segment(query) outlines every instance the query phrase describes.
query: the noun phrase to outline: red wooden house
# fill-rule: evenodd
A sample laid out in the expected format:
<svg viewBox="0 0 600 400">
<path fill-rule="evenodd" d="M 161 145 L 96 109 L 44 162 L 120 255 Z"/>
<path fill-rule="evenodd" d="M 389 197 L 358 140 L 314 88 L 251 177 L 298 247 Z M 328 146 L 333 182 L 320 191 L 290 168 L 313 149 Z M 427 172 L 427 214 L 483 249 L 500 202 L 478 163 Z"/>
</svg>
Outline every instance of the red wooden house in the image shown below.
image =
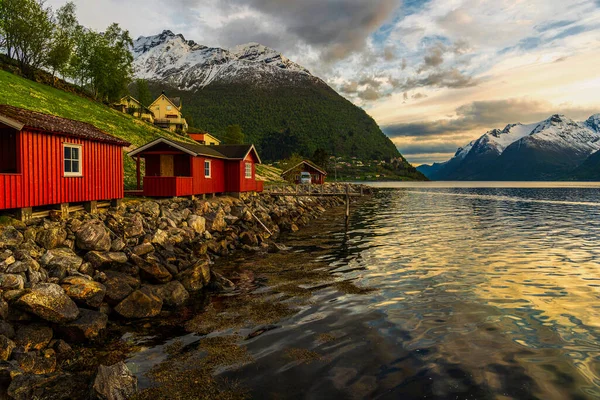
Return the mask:
<svg viewBox="0 0 600 400">
<path fill-rule="evenodd" d="M 145 175 L 143 179 L 143 195 L 150 197 L 174 197 L 224 193 L 259 192 L 263 191 L 263 182 L 256 180 L 256 164 L 262 163 L 253 145 L 215 145 L 209 146 L 197 143 L 190 143 L 177 141 L 165 138 L 160 138 L 129 153 L 129 155 L 136 158 L 138 169 L 138 190 L 141 184 L 140 167 L 140 159 L 145 158 Z"/>
<path fill-rule="evenodd" d="M 311 177 L 311 184 L 324 184 L 327 172 L 315 164 L 309 161 L 305 160 L 284 172 L 280 175 L 286 180 L 297 184 L 301 183 L 300 181 L 300 172 L 308 172 Z"/>
<path fill-rule="evenodd" d="M 0 105 L 0 210 L 11 209 L 22 209 L 25 218 L 31 214 L 31 207 L 120 199 L 124 196 L 123 147 L 130 144 L 100 130 L 89 124 L 40 113 L 5 105 Z"/>
</svg>

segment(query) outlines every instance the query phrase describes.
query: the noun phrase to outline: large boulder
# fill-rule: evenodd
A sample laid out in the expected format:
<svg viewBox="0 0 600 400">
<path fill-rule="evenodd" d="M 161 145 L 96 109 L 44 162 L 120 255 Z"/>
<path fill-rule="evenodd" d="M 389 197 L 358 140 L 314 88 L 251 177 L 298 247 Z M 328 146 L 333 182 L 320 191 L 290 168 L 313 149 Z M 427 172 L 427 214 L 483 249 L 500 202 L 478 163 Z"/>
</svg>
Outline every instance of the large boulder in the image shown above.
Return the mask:
<svg viewBox="0 0 600 400">
<path fill-rule="evenodd" d="M 194 230 L 197 234 L 203 234 L 206 230 L 206 219 L 203 217 L 193 214 L 188 218 L 188 226 Z"/>
<path fill-rule="evenodd" d="M 17 345 L 21 346 L 27 352 L 31 350 L 42 350 L 49 344 L 53 337 L 53 330 L 48 326 L 40 324 L 21 325 L 18 329 L 17 328 L 15 341 Z"/>
<path fill-rule="evenodd" d="M 134 247 L 131 251 L 136 255 L 141 257 L 141 256 L 152 253 L 155 251 L 154 246 L 150 243 L 143 243 Z"/>
<path fill-rule="evenodd" d="M 25 283 L 23 276 L 15 274 L 0 274 L 0 289 L 5 290 L 23 290 Z"/>
<path fill-rule="evenodd" d="M 155 286 L 154 291 L 163 301 L 164 305 L 169 307 L 176 308 L 181 306 L 186 303 L 189 298 L 189 294 L 185 288 L 180 282 L 176 281 L 172 281 L 164 285 Z"/>
<path fill-rule="evenodd" d="M 80 276 L 69 276 L 61 281 L 61 286 L 69 297 L 77 302 L 96 308 L 100 306 L 102 303 L 106 293 L 106 287 L 100 283 Z"/>
<path fill-rule="evenodd" d="M 21 370 L 25 373 L 40 375 L 52 373 L 55 371 L 57 362 L 56 354 L 53 349 L 47 349 L 40 352 L 32 351 L 27 352 L 20 350 L 15 350 L 13 353 L 13 358 L 18 364 Z"/>
<path fill-rule="evenodd" d="M 94 390 L 99 399 L 106 400 L 126 400 L 134 396 L 137 391 L 137 379 L 130 371 L 125 363 L 120 362 L 111 366 L 105 366 L 101 365 L 98 369 L 98 372 L 93 385 Z"/>
<path fill-rule="evenodd" d="M 112 242 L 111 241 L 109 232 L 102 222 L 97 220 L 91 220 L 80 226 L 76 232 L 76 243 L 79 248 L 85 250 L 101 251 L 105 252 L 110 250 Z"/>
<path fill-rule="evenodd" d="M 36 238 L 37 244 L 46 249 L 49 250 L 59 247 L 63 244 L 67 237 L 67 233 L 64 228 L 58 227 L 51 227 L 53 228 L 44 229 L 38 232 Z"/>
<path fill-rule="evenodd" d="M 20 246 L 19 245 L 23 242 L 24 238 L 22 234 L 13 226 L 8 226 L 0 229 L 0 248 Z"/>
<path fill-rule="evenodd" d="M 9 360 L 13 351 L 16 346 L 14 342 L 5 336 L 4 335 L 0 335 L 0 360 L 6 361 Z"/>
<path fill-rule="evenodd" d="M 70 248 L 58 248 L 56 249 L 48 250 L 42 257 L 40 260 L 41 264 L 48 269 L 60 269 L 64 271 L 77 271 L 83 262 L 83 259 L 75 254 Z"/>
<path fill-rule="evenodd" d="M 141 236 L 145 234 L 142 217 L 138 214 L 137 214 L 131 218 L 124 218 L 122 224 L 122 231 L 125 239 L 136 238 Z"/>
<path fill-rule="evenodd" d="M 122 252 L 105 252 L 91 251 L 86 254 L 85 259 L 96 269 L 107 267 L 114 265 L 118 265 L 127 263 L 128 259 L 127 255 Z"/>
<path fill-rule="evenodd" d="M 162 207 L 161 209 L 161 213 L 160 214 L 161 218 L 164 218 L 171 222 L 173 227 L 180 226 L 183 220 L 183 216 L 182 213 L 176 210 L 173 210 L 166 207 Z"/>
<path fill-rule="evenodd" d="M 224 230 L 227 226 L 225 219 L 225 214 L 223 210 L 219 210 L 218 212 L 212 212 L 205 215 L 206 223 L 206 230 L 213 232 L 220 232 Z"/>
<path fill-rule="evenodd" d="M 19 400 L 44 399 L 75 399 L 82 398 L 82 392 L 86 392 L 88 385 L 87 378 L 84 374 L 80 375 L 74 375 L 67 373 L 62 373 L 43 375 L 24 374 L 16 374 L 8 388 L 8 393 L 10 399 Z"/>
<path fill-rule="evenodd" d="M 190 268 L 178 274 L 176 278 L 184 287 L 189 292 L 195 292 L 202 289 L 209 284 L 211 277 L 209 264 L 209 260 L 206 258 L 198 261 Z"/>
<path fill-rule="evenodd" d="M 99 336 L 106 327 L 108 322 L 108 317 L 106 314 L 96 311 L 84 309 L 80 309 L 80 317 L 76 320 L 62 325 L 57 329 L 70 340 L 76 342 L 93 339 Z"/>
<path fill-rule="evenodd" d="M 136 265 L 140 268 L 140 273 L 143 278 L 159 283 L 164 283 L 168 282 L 172 280 L 172 276 L 170 272 L 155 259 L 150 257 L 144 259 L 136 255 L 132 255 L 131 259 L 133 260 Z"/>
<path fill-rule="evenodd" d="M 139 287 L 140 281 L 134 277 L 123 273 L 111 271 L 107 271 L 106 274 L 107 278 L 103 282 L 106 288 L 106 294 L 105 299 L 109 304 L 114 306 L 130 295 L 133 291 Z"/>
<path fill-rule="evenodd" d="M 15 304 L 18 308 L 35 315 L 45 320 L 56 323 L 64 323 L 72 321 L 79 317 L 79 310 L 76 305 L 59 285 L 51 283 L 42 283 L 33 287 L 33 289 L 19 298 Z"/>
<path fill-rule="evenodd" d="M 161 210 L 159 204 L 155 202 L 151 201 L 148 201 L 141 203 L 138 208 L 138 211 L 142 214 L 149 217 L 156 219 L 160 214 Z"/>
<path fill-rule="evenodd" d="M 162 309 L 163 302 L 161 298 L 156 295 L 150 287 L 143 287 L 140 289 L 135 291 L 126 298 L 115 307 L 115 311 L 122 316 L 126 318 L 132 318 L 137 319 L 142 318 L 153 317 L 159 314 Z"/>
</svg>

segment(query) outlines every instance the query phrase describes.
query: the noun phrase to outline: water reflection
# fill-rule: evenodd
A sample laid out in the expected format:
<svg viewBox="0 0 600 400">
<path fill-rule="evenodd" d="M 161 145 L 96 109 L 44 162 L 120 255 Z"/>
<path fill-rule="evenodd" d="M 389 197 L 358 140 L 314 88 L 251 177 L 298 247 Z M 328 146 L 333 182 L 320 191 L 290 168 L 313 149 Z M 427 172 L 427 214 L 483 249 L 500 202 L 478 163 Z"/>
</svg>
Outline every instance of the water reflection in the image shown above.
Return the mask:
<svg viewBox="0 0 600 400">
<path fill-rule="evenodd" d="M 353 211 L 350 227 L 345 231 L 342 218 L 327 220 L 289 236 L 286 244 L 293 246 L 299 262 L 319 262 L 329 266 L 339 279 L 354 279 L 357 284 L 378 289 L 366 295 L 347 295 L 328 287 L 315 291 L 308 304 L 294 316 L 278 323 L 278 328 L 244 342 L 256 361 L 243 367 L 223 372 L 221 376 L 241 381 L 256 398 L 348 398 L 567 399 L 600 398 L 600 190 L 592 188 L 442 188 L 419 186 L 382 191 Z M 285 349 L 292 347 L 315 351 L 323 358 L 307 364 L 285 358 Z M 246 264 L 268 262 L 268 257 L 257 256 Z M 324 343 L 317 339 L 324 332 L 335 339 Z"/>
</svg>

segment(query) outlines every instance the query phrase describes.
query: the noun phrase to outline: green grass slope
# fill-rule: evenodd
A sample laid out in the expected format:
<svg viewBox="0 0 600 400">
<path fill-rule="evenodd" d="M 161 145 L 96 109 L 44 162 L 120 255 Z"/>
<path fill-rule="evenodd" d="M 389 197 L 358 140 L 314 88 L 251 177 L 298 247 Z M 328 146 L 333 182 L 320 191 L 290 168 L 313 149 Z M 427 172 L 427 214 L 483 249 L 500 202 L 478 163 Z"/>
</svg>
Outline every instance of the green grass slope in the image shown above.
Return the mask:
<svg viewBox="0 0 600 400">
<path fill-rule="evenodd" d="M 159 137 L 171 137 L 180 140 L 189 140 L 182 137 L 157 128 L 152 125 L 136 119 L 128 115 L 114 110 L 107 106 L 89 99 L 20 77 L 5 71 L 0 71 L 0 104 L 6 104 L 71 119 L 90 123 L 108 133 L 132 143 L 131 150 Z M 136 183 L 135 172 L 135 162 L 124 154 L 125 166 L 125 187 L 134 188 Z"/>
<path fill-rule="evenodd" d="M 247 142 L 255 143 L 264 161 L 275 161 L 289 157 L 293 152 L 309 158 L 318 149 L 324 149 L 330 154 L 340 156 L 357 157 L 363 160 L 387 160 L 401 156 L 395 145 L 381 130 L 375 121 L 362 109 L 356 106 L 323 83 L 309 81 L 299 83 L 290 83 L 280 82 L 276 85 L 256 85 L 239 83 L 231 84 L 212 84 L 196 91 L 182 91 L 154 82 L 149 84 L 153 95 L 159 95 L 163 89 L 171 97 L 181 97 L 183 101 L 183 111 L 190 119 L 193 126 L 209 131 L 219 137 L 224 137 L 226 126 L 237 124 L 241 126 Z"/>
</svg>

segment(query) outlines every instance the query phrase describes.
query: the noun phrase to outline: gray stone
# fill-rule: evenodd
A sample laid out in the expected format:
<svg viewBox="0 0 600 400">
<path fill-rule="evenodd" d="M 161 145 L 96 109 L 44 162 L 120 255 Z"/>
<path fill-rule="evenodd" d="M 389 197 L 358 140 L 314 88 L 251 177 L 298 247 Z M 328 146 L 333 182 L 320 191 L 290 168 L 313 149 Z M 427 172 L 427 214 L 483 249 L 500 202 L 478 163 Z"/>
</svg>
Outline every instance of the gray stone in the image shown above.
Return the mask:
<svg viewBox="0 0 600 400">
<path fill-rule="evenodd" d="M 178 274 L 176 279 L 183 285 L 188 292 L 195 292 L 200 290 L 204 288 L 210 281 L 210 271 L 209 262 L 207 258 L 198 261 L 190 268 Z"/>
<path fill-rule="evenodd" d="M 143 243 L 134 247 L 131 251 L 138 256 L 142 256 L 153 252 L 156 251 L 151 243 Z"/>
<path fill-rule="evenodd" d="M 4 335 L 0 335 L 0 360 L 6 361 L 9 360 L 15 347 L 16 347 L 15 343 Z"/>
<path fill-rule="evenodd" d="M 25 282 L 23 276 L 15 274 L 0 274 L 0 288 L 3 290 L 20 290 L 24 288 Z"/>
<path fill-rule="evenodd" d="M 25 311 L 35 315 L 47 321 L 58 323 L 65 323 L 77 319 L 79 315 L 79 311 L 76 305 L 59 285 L 51 283 L 42 283 L 37 285 L 29 292 L 20 297 L 16 302 L 16 306 Z"/>
<path fill-rule="evenodd" d="M 5 321 L 1 320 L 0 321 L 0 335 L 3 335 L 10 339 L 14 339 L 15 335 L 15 333 L 14 329 L 11 324 Z"/>
<path fill-rule="evenodd" d="M 67 237 L 67 232 L 63 228 L 59 227 L 51 227 L 53 228 L 44 229 L 38 232 L 36 236 L 36 242 L 42 247 L 48 250 L 50 250 L 61 246 Z"/>
<path fill-rule="evenodd" d="M 107 271 L 107 279 L 102 282 L 106 288 L 106 296 L 105 298 L 108 303 L 112 305 L 116 305 L 132 293 L 135 289 L 139 287 L 140 282 L 136 279 L 126 274 L 117 272 Z"/>
<path fill-rule="evenodd" d="M 126 254 L 122 252 L 103 252 L 91 251 L 86 254 L 85 258 L 95 269 L 102 268 L 114 265 L 124 264 L 127 263 L 128 259 Z"/>
<path fill-rule="evenodd" d="M 78 342 L 95 339 L 105 330 L 108 322 L 108 317 L 106 314 L 96 311 L 84 309 L 80 309 L 80 317 L 76 320 L 62 325 L 57 329 L 71 341 Z"/>
<path fill-rule="evenodd" d="M 176 281 L 172 281 L 164 285 L 155 286 L 154 291 L 163 301 L 164 305 L 169 307 L 176 308 L 181 306 L 186 303 L 189 298 L 189 294 L 185 288 L 181 283 Z"/>
<path fill-rule="evenodd" d="M 158 203 L 151 201 L 147 201 L 142 203 L 141 203 L 138 209 L 139 212 L 147 216 L 151 217 L 155 219 L 159 216 L 161 211 Z"/>
<path fill-rule="evenodd" d="M 83 259 L 76 255 L 71 249 L 65 248 L 59 248 L 55 249 L 49 250 L 44 254 L 40 260 L 40 263 L 48 269 L 58 268 L 65 271 L 73 270 L 77 271 L 83 262 Z"/>
<path fill-rule="evenodd" d="M 225 219 L 225 214 L 221 209 L 217 212 L 212 212 L 205 215 L 206 223 L 206 230 L 213 232 L 222 232 L 227 226 Z"/>
<path fill-rule="evenodd" d="M 144 259 L 133 254 L 131 258 L 140 269 L 140 273 L 142 277 L 155 282 L 160 283 L 165 283 L 172 280 L 172 276 L 166 268 L 158 263 L 156 260 L 148 258 Z"/>
<path fill-rule="evenodd" d="M 69 297 L 77 302 L 96 308 L 100 306 L 102 303 L 106 294 L 106 287 L 102 284 L 98 282 L 78 276 L 71 276 L 64 279 L 61 283 L 61 285 L 65 292 Z"/>
<path fill-rule="evenodd" d="M 8 226 L 0 229 L 0 248 L 19 246 L 24 240 L 23 236 L 17 229 L 12 226 Z"/>
<path fill-rule="evenodd" d="M 151 288 L 143 287 L 140 289 L 135 291 L 126 298 L 115 307 L 115 311 L 122 316 L 128 318 L 133 318 L 137 319 L 142 318 L 153 317 L 159 314 L 162 308 L 163 303 L 162 299 L 155 294 Z"/>
<path fill-rule="evenodd" d="M 40 324 L 32 324 L 28 325 L 22 325 L 17 329 L 15 341 L 17 345 L 22 347 L 25 352 L 36 350 L 42 350 L 49 344 L 53 337 L 53 330 L 48 326 Z"/>
<path fill-rule="evenodd" d="M 130 371 L 125 363 L 121 362 L 108 367 L 102 365 L 98 368 L 98 372 L 93 385 L 93 388 L 99 398 L 103 400 L 126 400 L 135 395 L 137 391 L 137 379 Z"/>
<path fill-rule="evenodd" d="M 85 223 L 75 232 L 76 236 L 76 243 L 79 248 L 85 250 L 98 251 L 102 251 L 104 252 L 109 251 L 112 243 L 110 238 L 110 234 L 102 222 L 97 220 L 92 220 Z"/>
<path fill-rule="evenodd" d="M 206 230 L 206 222 L 205 218 L 194 214 L 190 215 L 187 222 L 188 222 L 189 227 L 193 229 L 197 234 L 203 234 Z"/>
</svg>

